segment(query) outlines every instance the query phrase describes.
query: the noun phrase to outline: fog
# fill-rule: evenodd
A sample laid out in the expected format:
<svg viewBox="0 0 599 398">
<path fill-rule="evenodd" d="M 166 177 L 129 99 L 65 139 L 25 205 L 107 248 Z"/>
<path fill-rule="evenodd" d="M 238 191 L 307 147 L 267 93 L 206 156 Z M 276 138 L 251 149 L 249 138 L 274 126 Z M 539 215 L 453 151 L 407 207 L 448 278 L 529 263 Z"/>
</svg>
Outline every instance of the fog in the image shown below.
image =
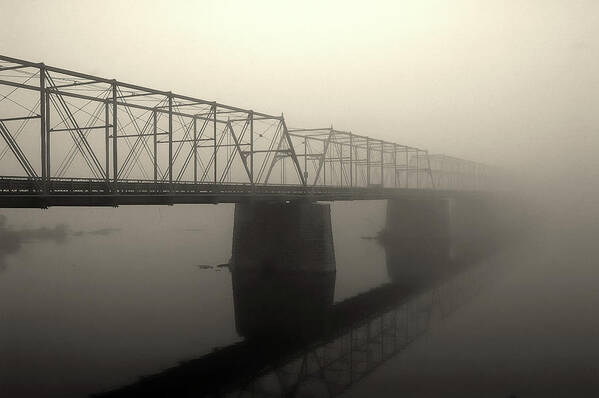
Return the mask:
<svg viewBox="0 0 599 398">
<path fill-rule="evenodd" d="M 41 2 L 3 2 L 0 44 L 5 55 L 52 65 L 275 114 L 284 112 L 290 126 L 313 127 L 333 125 L 338 128 L 429 149 L 433 153 L 442 153 L 509 167 L 521 173 L 531 169 L 581 179 L 596 175 L 597 165 L 593 155 L 596 144 L 598 41 L 598 5 L 593 1 L 560 1 L 488 2 L 460 1 L 401 1 L 369 3 L 348 1 L 285 3 L 275 1 L 241 2 L 128 2 L 110 1 L 80 5 L 71 1 Z"/>
<path fill-rule="evenodd" d="M 483 292 L 344 393 L 348 396 L 487 396 L 491 397 L 592 396 L 599 393 L 599 328 L 595 309 L 599 302 L 596 238 L 599 232 L 599 25 L 599 3 L 593 0 L 443 1 L 318 2 L 242 1 L 0 1 L 0 54 L 277 115 L 283 113 L 290 128 L 328 126 L 491 165 L 507 175 L 509 195 L 517 198 L 525 233 L 481 262 L 503 270 Z M 100 208 L 0 209 L 0 388 L 13 396 L 83 396 L 115 388 L 244 339 L 237 324 L 231 274 L 226 267 L 232 256 L 234 208 L 232 204 Z M 373 238 L 386 228 L 385 201 L 331 202 L 332 228 L 337 271 L 334 292 L 335 305 L 390 281 L 387 249 Z"/>
</svg>

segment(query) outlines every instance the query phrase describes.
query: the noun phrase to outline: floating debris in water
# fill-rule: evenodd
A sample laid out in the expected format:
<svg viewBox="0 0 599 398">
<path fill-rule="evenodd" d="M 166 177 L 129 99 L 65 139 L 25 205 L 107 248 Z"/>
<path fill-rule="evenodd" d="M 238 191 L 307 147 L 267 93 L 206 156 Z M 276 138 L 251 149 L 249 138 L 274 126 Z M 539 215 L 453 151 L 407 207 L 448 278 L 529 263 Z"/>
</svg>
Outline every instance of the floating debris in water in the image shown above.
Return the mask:
<svg viewBox="0 0 599 398">
<path fill-rule="evenodd" d="M 212 265 L 208 265 L 206 264 L 194 265 L 200 269 L 210 269 L 219 272 L 224 268 L 228 268 L 229 267 L 229 263 L 222 263 L 224 264 Z"/>
</svg>

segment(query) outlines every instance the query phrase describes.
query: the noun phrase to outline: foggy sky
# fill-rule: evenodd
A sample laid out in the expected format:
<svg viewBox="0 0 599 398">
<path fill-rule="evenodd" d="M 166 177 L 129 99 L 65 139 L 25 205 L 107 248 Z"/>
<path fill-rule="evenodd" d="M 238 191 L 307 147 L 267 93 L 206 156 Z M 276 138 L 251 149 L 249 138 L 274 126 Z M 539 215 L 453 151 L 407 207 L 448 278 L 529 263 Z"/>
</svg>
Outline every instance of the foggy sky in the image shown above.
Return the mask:
<svg viewBox="0 0 599 398">
<path fill-rule="evenodd" d="M 487 299 L 484 308 L 468 315 L 429 351 L 421 348 L 420 358 L 443 358 L 442 346 L 459 350 L 472 340 L 480 342 L 470 351 L 490 358 L 487 363 L 503 356 L 518 364 L 522 346 L 529 347 L 531 361 L 562 353 L 545 347 L 562 347 L 570 364 L 585 355 L 597 362 L 599 342 L 585 343 L 597 335 L 595 242 L 599 223 L 599 156 L 599 1 L 591 0 L 307 1 L 58 1 L 0 0 L 0 54 L 273 114 L 284 113 L 288 127 L 325 127 L 333 124 L 335 128 L 508 168 L 518 177 L 531 175 L 552 199 L 558 194 L 569 199 L 569 205 L 551 208 L 553 218 L 533 235 L 539 241 L 506 261 L 524 269 L 509 277 L 506 289 Z M 199 272 L 197 265 L 227 263 L 231 252 L 233 205 L 98 208 L 3 209 L 0 218 L 0 278 L 3 308 L 13 326 L 0 337 L 22 365 L 11 365 L 7 375 L 28 375 L 26 386 L 42 389 L 58 380 L 64 369 L 87 369 L 102 384 L 125 382 L 119 378 L 143 374 L 217 345 L 227 344 L 234 336 L 231 282 L 227 273 Z M 333 206 L 338 298 L 350 297 L 387 279 L 384 252 L 359 237 L 375 235 L 385 223 L 384 202 L 336 202 Z M 582 319 L 573 332 L 554 324 L 574 317 Z M 374 379 L 396 380 L 395 367 Z M 55 352 L 64 356 L 64 367 L 55 366 Z M 476 369 L 477 357 L 463 365 Z M 562 345 L 574 338 L 581 344 Z M 577 206 L 582 202 L 598 202 L 591 206 Z"/>
<path fill-rule="evenodd" d="M 333 124 L 336 128 L 501 166 L 523 173 L 542 174 L 546 183 L 567 182 L 575 186 L 588 186 L 599 174 L 599 162 L 596 158 L 599 93 L 599 4 L 595 1 L 483 1 L 287 2 L 273 1 L 234 2 L 222 1 L 104 1 L 99 3 L 82 1 L 0 1 L 0 46 L 2 54 L 103 76 L 275 114 L 284 113 L 290 127 L 319 127 Z"/>
</svg>

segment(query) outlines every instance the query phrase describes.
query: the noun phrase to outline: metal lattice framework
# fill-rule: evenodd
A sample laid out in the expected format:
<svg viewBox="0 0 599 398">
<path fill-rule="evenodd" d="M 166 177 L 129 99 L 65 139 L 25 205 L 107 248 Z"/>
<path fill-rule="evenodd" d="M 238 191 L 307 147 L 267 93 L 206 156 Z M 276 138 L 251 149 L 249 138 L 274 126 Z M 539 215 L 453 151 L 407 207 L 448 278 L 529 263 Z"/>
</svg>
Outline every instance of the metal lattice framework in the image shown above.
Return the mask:
<svg viewBox="0 0 599 398">
<path fill-rule="evenodd" d="M 487 166 L 483 164 L 443 154 L 428 154 L 427 159 L 429 163 L 434 185 L 440 189 L 457 189 L 472 190 L 484 188 L 488 188 L 494 184 L 498 183 L 498 173 Z"/>
<path fill-rule="evenodd" d="M 384 189 L 411 188 L 436 188 L 427 151 L 330 128 L 318 129 L 289 129 L 283 116 L 277 116 L 45 65 L 0 55 L 0 134 L 6 145 L 0 148 L 0 194 L 89 195 L 142 194 L 200 194 L 208 192 L 281 193 L 315 193 L 330 194 L 344 189 L 347 198 L 357 199 L 348 190 L 361 193 Z M 463 175 L 471 179 L 470 188 L 478 188 L 480 174 Z M 448 183 L 446 189 L 458 188 Z"/>
<path fill-rule="evenodd" d="M 421 149 L 380 140 L 335 129 L 331 127 L 319 129 L 292 129 L 288 132 L 297 151 L 296 155 L 303 159 L 303 165 L 304 175 L 308 184 L 317 185 L 331 185 L 343 187 L 395 187 L 433 188 L 433 182 L 427 158 L 427 152 Z"/>
</svg>

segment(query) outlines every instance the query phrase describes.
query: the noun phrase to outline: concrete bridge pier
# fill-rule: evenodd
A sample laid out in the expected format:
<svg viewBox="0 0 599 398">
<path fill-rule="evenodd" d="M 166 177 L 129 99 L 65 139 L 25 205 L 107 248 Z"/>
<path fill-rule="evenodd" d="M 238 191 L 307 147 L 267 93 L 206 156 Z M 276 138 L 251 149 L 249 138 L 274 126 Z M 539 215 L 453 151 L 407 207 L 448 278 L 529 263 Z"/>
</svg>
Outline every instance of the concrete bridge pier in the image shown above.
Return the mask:
<svg viewBox="0 0 599 398">
<path fill-rule="evenodd" d="M 387 217 L 385 233 L 383 237 L 386 253 L 389 277 L 395 282 L 404 285 L 419 285 L 439 279 L 449 270 L 451 254 L 451 228 L 450 205 L 449 200 L 437 198 L 398 198 L 387 201 Z"/>
<path fill-rule="evenodd" d="M 264 202 L 236 203 L 235 212 L 231 266 L 237 332 L 246 337 L 318 333 L 324 326 L 324 321 L 333 303 L 336 267 L 329 205 L 305 201 L 291 202 Z"/>
</svg>

